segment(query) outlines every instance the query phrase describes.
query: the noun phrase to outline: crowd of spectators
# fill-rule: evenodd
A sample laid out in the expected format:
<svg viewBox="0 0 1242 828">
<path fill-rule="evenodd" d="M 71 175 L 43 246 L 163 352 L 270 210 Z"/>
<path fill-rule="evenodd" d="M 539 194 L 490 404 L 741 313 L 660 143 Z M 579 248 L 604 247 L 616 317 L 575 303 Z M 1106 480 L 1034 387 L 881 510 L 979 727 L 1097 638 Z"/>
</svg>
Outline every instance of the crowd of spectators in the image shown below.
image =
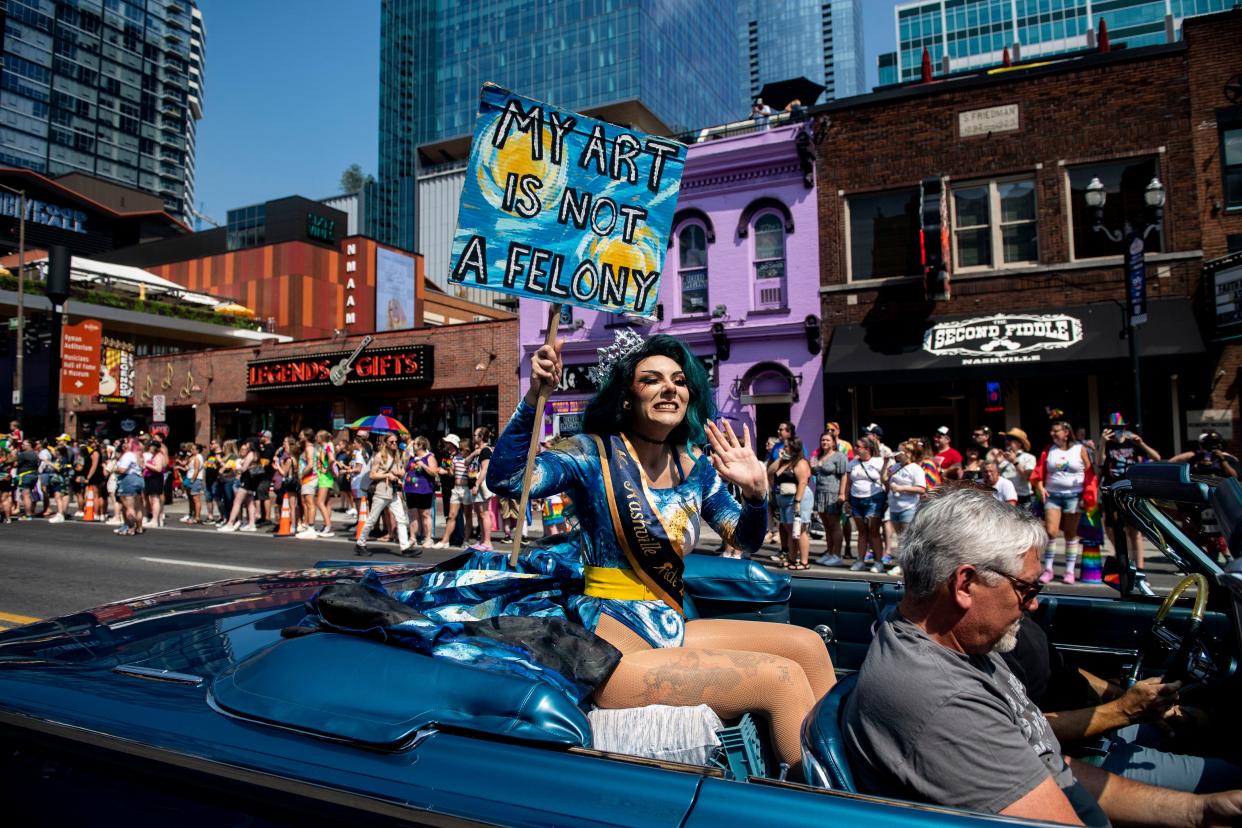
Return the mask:
<svg viewBox="0 0 1242 828">
<path fill-rule="evenodd" d="M 1129 427 L 1121 413 L 1111 415 L 1097 442 L 1053 412 L 1045 447 L 1036 454 L 1027 431 L 1015 427 L 997 435 L 985 424 L 972 429 L 969 442 L 959 450 L 947 425 L 939 427 L 928 437 L 911 435 L 891 449 L 880 424 L 867 424 L 852 442 L 842 439 L 840 425 L 829 421 L 813 448 L 800 440 L 792 423 L 783 421 L 766 446 L 772 496 L 771 532 L 767 540 L 781 548 L 770 560 L 792 570 L 807 570 L 811 564 L 901 575 L 896 553 L 920 499 L 946 481 L 968 481 L 991 491 L 996 499 L 1042 518 L 1050 540 L 1043 553 L 1040 581 L 1045 584 L 1057 576 L 1054 568 L 1059 538 L 1064 562 L 1061 580 L 1074 584 L 1080 549 L 1078 526 L 1086 508 L 1083 497 L 1088 489 L 1122 479 L 1133 464 L 1161 460 L 1161 454 Z M 1220 434 L 1207 431 L 1199 437 L 1197 448 L 1167 459 L 1191 464 L 1195 474 L 1237 477 L 1238 459 L 1227 452 Z M 1144 563 L 1137 533 L 1114 514 L 1105 514 L 1105 529 L 1125 531 L 1140 571 Z M 822 528 L 827 548 L 817 559 L 809 559 L 809 536 L 814 524 Z M 725 555 L 741 554 L 726 548 Z"/>
<path fill-rule="evenodd" d="M 519 516 L 517 502 L 495 496 L 485 485 L 493 435 L 487 427 L 476 428 L 467 440 L 448 433 L 433 447 L 427 436 L 305 429 L 276 441 L 266 429 L 250 439 L 173 443 L 155 434 L 140 434 L 115 440 L 69 436 L 31 440 L 15 421 L 0 439 L 0 519 L 6 522 L 44 517 L 50 524 L 83 519 L 89 499 L 94 520 L 111 524 L 118 535 L 137 535 L 166 524 L 166 507 L 183 496 L 188 507 L 180 523 L 213 526 L 220 532 L 280 532 L 282 507 L 289 509 L 287 532 L 302 540 L 356 535 L 355 554 L 368 556 L 372 540 L 397 544 L 402 555 L 415 556 L 425 548 L 459 547 L 472 541 L 487 550 L 498 533 L 507 543 L 531 515 Z M 780 547 L 770 560 L 795 571 L 817 565 L 902 575 L 896 554 L 919 500 L 945 481 L 968 481 L 990 490 L 997 499 L 1041 517 L 1048 535 L 1040 581 L 1055 579 L 1058 551 L 1063 559 L 1061 580 L 1074 584 L 1080 554 L 1079 527 L 1087 488 L 1123 479 L 1131 465 L 1162 457 L 1115 413 L 1096 441 L 1057 416 L 1050 423 L 1046 446 L 1036 454 L 1026 431 L 1017 427 L 995 435 L 987 425 L 976 427 L 959 451 L 947 425 L 926 436 L 911 436 L 890 448 L 881 425 L 871 422 L 851 441 L 843 439 L 839 424 L 830 421 L 814 446 L 806 444 L 785 421 L 766 445 L 772 495 L 769 543 Z M 1196 474 L 1236 478 L 1240 464 L 1216 431 L 1203 433 L 1196 448 L 1167 459 L 1190 464 Z M 572 505 L 560 494 L 532 504 L 547 535 L 572 526 Z M 1136 531 L 1114 514 L 1104 514 L 1106 532 L 1123 531 L 1141 573 L 1144 552 Z M 826 550 L 813 560 L 809 552 L 812 529 L 823 532 Z M 726 545 L 720 550 L 729 557 L 742 554 Z M 364 501 L 370 506 L 364 522 L 359 516 Z"/>
</svg>

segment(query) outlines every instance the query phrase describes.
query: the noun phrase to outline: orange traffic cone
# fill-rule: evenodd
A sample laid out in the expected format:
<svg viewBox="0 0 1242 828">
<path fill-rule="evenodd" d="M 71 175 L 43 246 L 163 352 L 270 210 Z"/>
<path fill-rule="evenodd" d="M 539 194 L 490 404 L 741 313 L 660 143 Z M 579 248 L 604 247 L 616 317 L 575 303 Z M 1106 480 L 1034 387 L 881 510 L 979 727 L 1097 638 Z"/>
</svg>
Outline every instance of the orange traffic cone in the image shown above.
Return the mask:
<svg viewBox="0 0 1242 828">
<path fill-rule="evenodd" d="M 367 499 L 364 494 L 360 499 L 360 503 L 358 513 L 358 522 L 356 527 L 355 540 L 357 541 L 361 540 L 365 525 L 368 519 L 369 515 Z"/>
<path fill-rule="evenodd" d="M 82 520 L 85 522 L 93 522 L 95 519 L 95 495 L 94 488 L 87 486 L 85 492 L 85 502 Z"/>
<path fill-rule="evenodd" d="M 277 531 L 274 536 L 279 538 L 288 537 L 293 537 L 295 533 L 293 533 L 290 500 L 290 495 L 286 492 L 282 498 L 282 503 L 279 523 Z"/>
</svg>

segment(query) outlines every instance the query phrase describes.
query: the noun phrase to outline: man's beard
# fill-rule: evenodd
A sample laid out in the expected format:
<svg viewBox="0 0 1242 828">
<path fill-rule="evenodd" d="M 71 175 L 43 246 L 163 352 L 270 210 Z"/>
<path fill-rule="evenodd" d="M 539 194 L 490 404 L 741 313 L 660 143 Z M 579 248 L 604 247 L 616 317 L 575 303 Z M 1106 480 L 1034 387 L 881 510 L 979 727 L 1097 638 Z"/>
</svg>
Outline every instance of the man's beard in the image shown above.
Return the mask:
<svg viewBox="0 0 1242 828">
<path fill-rule="evenodd" d="M 1006 653 L 1011 651 L 1016 648 L 1018 634 L 1021 622 L 1021 617 L 1010 625 L 1002 636 L 993 647 L 992 651 L 998 653 Z"/>
</svg>

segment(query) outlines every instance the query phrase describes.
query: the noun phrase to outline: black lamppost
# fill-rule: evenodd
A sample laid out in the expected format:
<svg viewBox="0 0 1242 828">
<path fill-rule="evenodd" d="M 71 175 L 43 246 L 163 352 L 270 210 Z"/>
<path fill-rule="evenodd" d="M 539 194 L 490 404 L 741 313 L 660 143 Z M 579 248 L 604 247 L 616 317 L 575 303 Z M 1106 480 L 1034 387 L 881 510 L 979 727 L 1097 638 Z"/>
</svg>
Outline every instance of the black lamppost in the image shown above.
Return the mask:
<svg viewBox="0 0 1242 828">
<path fill-rule="evenodd" d="M 1145 188 L 1144 198 L 1150 220 L 1139 231 L 1126 219 L 1122 231 L 1111 230 L 1103 225 L 1103 212 L 1108 194 L 1097 176 L 1088 185 L 1084 196 L 1087 206 L 1093 210 L 1093 231 L 1100 232 L 1113 242 L 1125 242 L 1126 278 L 1125 319 L 1133 377 L 1134 400 L 1133 419 L 1134 430 L 1141 434 L 1142 422 L 1139 357 L 1137 343 L 1137 325 L 1146 321 L 1146 294 L 1143 251 L 1144 241 L 1151 232 L 1162 229 L 1163 211 L 1167 191 L 1156 176 Z M 1142 283 L 1141 291 L 1135 291 L 1133 269 L 1138 269 L 1138 277 Z M 1134 313 L 1136 302 L 1141 304 L 1143 317 L 1136 320 Z"/>
</svg>

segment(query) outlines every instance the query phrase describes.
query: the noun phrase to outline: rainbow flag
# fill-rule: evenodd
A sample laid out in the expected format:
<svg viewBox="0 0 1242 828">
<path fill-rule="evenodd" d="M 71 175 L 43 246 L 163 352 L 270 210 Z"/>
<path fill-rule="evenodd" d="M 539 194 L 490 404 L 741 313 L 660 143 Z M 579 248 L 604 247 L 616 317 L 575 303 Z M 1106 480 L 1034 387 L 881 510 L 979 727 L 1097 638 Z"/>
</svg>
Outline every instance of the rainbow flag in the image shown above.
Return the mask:
<svg viewBox="0 0 1242 828">
<path fill-rule="evenodd" d="M 939 486 L 942 482 L 942 473 L 934 462 L 928 461 L 921 464 L 925 474 L 927 490 L 930 490 Z"/>
<path fill-rule="evenodd" d="M 1102 558 L 1101 549 L 1104 539 L 1102 520 L 1102 511 L 1098 499 L 1087 506 L 1078 526 L 1078 532 L 1082 547 L 1082 568 L 1081 581 L 1091 583 L 1102 583 Z"/>
</svg>

